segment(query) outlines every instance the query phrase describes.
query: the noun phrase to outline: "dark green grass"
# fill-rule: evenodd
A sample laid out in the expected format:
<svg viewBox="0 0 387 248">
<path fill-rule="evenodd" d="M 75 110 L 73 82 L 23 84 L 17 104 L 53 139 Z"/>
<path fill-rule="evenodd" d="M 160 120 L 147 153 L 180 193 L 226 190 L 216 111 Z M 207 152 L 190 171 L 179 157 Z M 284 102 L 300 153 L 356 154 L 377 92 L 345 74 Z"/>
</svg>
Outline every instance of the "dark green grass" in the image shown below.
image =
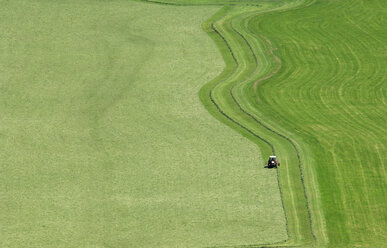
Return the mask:
<svg viewBox="0 0 387 248">
<path fill-rule="evenodd" d="M 309 157 L 306 164 L 308 176 L 318 181 L 319 194 L 315 196 L 320 198 L 324 215 L 327 241 L 331 247 L 357 246 L 370 247 L 384 247 L 387 233 L 386 190 L 385 158 L 386 150 L 386 125 L 387 117 L 385 101 L 386 87 L 385 75 L 386 59 L 380 54 L 385 48 L 386 40 L 382 23 L 386 10 L 379 1 L 355 2 L 350 0 L 340 2 L 318 2 L 308 8 L 282 13 L 281 16 L 273 14 L 254 20 L 250 25 L 252 32 L 263 32 L 275 42 L 282 65 L 281 70 L 275 75 L 261 84 L 255 92 L 250 85 L 245 88 L 246 95 L 250 95 L 250 100 L 264 116 L 270 116 L 268 124 L 281 128 L 304 148 L 305 157 Z M 276 98 L 270 98 L 275 94 Z"/>
</svg>

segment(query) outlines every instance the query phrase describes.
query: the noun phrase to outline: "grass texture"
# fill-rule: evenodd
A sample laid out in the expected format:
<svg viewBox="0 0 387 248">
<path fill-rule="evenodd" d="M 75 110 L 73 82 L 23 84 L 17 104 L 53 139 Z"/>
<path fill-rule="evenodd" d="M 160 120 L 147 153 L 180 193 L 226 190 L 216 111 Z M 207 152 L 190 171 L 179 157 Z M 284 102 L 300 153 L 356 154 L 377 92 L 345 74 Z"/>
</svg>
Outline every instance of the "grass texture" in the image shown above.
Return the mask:
<svg viewBox="0 0 387 248">
<path fill-rule="evenodd" d="M 386 9 L 382 1 L 368 1 L 242 1 L 207 1 L 212 4 L 222 4 L 227 6 L 203 26 L 216 42 L 224 57 L 227 67 L 219 77 L 202 88 L 200 95 L 203 103 L 214 116 L 257 143 L 265 157 L 274 151 L 280 157 L 282 164 L 279 174 L 283 200 L 286 210 L 288 238 L 281 246 L 354 247 L 384 247 L 387 236 L 386 186 L 387 180 L 385 169 L 386 153 L 386 124 L 387 118 L 385 98 L 386 92 L 385 68 L 386 64 L 385 54 L 387 39 L 383 25 Z M 163 1 L 175 4 L 194 3 L 194 1 Z"/>
<path fill-rule="evenodd" d="M 273 243 L 287 239 L 286 222 L 275 170 L 266 170 L 258 147 L 211 116 L 201 103 L 198 94 L 201 87 L 220 73 L 225 65 L 214 43 L 201 28 L 201 24 L 220 9 L 215 6 L 188 7 L 166 6 L 127 1 L 21 1 L 0 1 L 0 88 L 0 247 L 185 247 L 230 246 Z"/>
<path fill-rule="evenodd" d="M 387 40 L 383 30 L 382 20 L 387 10 L 381 1 L 349 1 L 329 2 L 318 1 L 307 8 L 301 8 L 278 15 L 272 14 L 260 17 L 251 22 L 250 29 L 253 33 L 262 32 L 273 41 L 274 52 L 274 59 L 281 68 L 273 76 L 262 82 L 254 89 L 256 82 L 241 86 L 240 91 L 241 101 L 249 112 L 261 117 L 268 116 L 265 120 L 267 125 L 275 127 L 281 133 L 289 137 L 300 150 L 312 217 L 313 230 L 317 238 L 316 243 L 333 247 L 384 247 L 387 234 L 387 212 L 385 206 L 387 177 L 385 172 L 387 131 L 385 124 L 387 120 L 385 97 L 387 91 L 385 76 L 386 59 L 382 55 Z"/>
</svg>

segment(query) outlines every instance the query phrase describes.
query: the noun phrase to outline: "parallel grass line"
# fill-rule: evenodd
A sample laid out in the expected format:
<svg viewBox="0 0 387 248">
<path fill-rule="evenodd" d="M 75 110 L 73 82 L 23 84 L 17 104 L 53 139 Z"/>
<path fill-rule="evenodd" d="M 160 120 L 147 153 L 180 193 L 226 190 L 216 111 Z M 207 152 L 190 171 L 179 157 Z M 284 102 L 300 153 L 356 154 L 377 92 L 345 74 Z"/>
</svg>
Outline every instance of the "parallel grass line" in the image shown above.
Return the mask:
<svg viewBox="0 0 387 248">
<path fill-rule="evenodd" d="M 221 108 L 216 102 L 213 97 L 213 91 L 216 86 L 215 84 L 210 91 L 209 93 L 209 97 L 211 101 L 220 113 L 225 117 L 234 123 L 238 126 L 245 130 L 255 137 L 261 140 L 270 146 L 271 150 L 274 155 L 276 154 L 275 149 L 272 143 L 271 143 L 248 128 L 242 124 L 238 122 L 224 112 Z M 286 212 L 282 195 L 282 189 L 279 177 L 279 170 L 276 170 L 276 176 L 281 196 L 281 199 L 282 207 L 284 210 L 286 221 L 286 227 L 287 233 L 289 233 L 288 220 Z M 232 57 L 233 57 L 235 63 L 238 65 L 238 62 L 228 42 L 214 26 L 212 22 L 211 26 L 212 30 L 222 39 L 228 48 Z M 289 240 L 285 240 L 274 243 L 270 243 L 261 245 L 237 246 L 240 247 L 268 247 L 268 245 L 271 245 L 279 243 L 284 243 L 288 241 Z M 232 94 L 232 88 L 230 91 L 231 95 L 236 103 L 239 105 L 237 101 L 235 99 Z M 240 109 L 244 111 L 242 108 Z"/>
<path fill-rule="evenodd" d="M 343 125 L 326 125 L 327 131 L 320 133 L 319 139 L 323 147 L 332 147 L 335 156 L 340 156 L 340 150 L 346 150 L 340 157 L 348 158 L 355 162 L 357 174 L 354 181 L 348 173 L 353 169 L 346 167 L 341 158 L 336 163 L 335 178 L 339 188 L 335 190 L 333 184 L 331 192 L 335 194 L 339 191 L 344 192 L 337 200 L 345 200 L 343 204 L 344 208 L 350 210 L 354 207 L 351 201 L 365 199 L 364 203 L 357 202 L 358 215 L 353 211 L 349 211 L 348 217 L 352 217 L 348 222 L 358 226 L 363 222 L 363 229 L 372 231 L 377 230 L 383 230 L 383 225 L 377 224 L 384 221 L 375 221 L 377 216 L 369 211 L 370 207 L 381 204 L 381 199 L 374 198 L 374 187 L 381 193 L 384 185 L 379 179 L 374 181 L 372 177 L 385 178 L 383 158 L 376 157 L 380 163 L 372 163 L 367 160 L 364 153 L 370 145 L 368 140 L 374 140 L 375 146 L 379 147 L 385 135 L 385 126 L 380 122 L 369 120 L 373 116 L 385 117 L 385 112 L 380 108 L 384 103 L 383 98 L 376 98 L 383 104 L 370 108 L 368 112 L 356 105 L 349 98 L 348 89 L 359 87 L 364 91 L 359 90 L 356 92 L 383 92 L 382 85 L 385 81 L 381 75 L 383 69 L 381 61 L 372 62 L 364 61 L 364 55 L 358 49 L 370 50 L 369 42 L 381 45 L 375 42 L 374 39 L 357 32 L 346 32 L 342 30 L 336 33 L 326 32 L 331 27 L 326 27 L 324 22 L 316 24 L 319 28 L 310 28 L 309 24 L 313 21 L 303 17 L 304 11 L 298 17 L 298 23 L 290 22 L 281 31 L 286 30 L 286 41 L 294 40 L 294 50 L 285 51 L 281 57 L 285 56 L 288 61 L 295 65 L 291 70 L 298 75 L 299 80 L 293 80 L 294 86 L 292 93 L 299 94 L 295 99 L 320 98 L 330 115 L 319 115 L 320 120 L 314 119 L 318 116 L 311 110 L 317 109 L 319 101 L 315 102 L 317 108 L 305 106 L 298 108 L 308 121 L 311 117 L 316 123 L 323 122 L 329 123 L 333 121 Z M 322 55 L 317 50 L 310 52 L 303 47 L 297 45 L 303 40 L 297 37 L 301 30 L 315 39 L 310 39 L 311 42 L 320 41 L 314 44 L 325 44 L 324 61 L 320 61 L 320 71 L 310 63 L 311 55 L 315 56 Z M 357 11 L 358 5 L 345 2 L 335 9 L 336 13 L 347 12 L 350 5 L 352 11 Z M 332 138 L 340 134 L 341 139 L 345 136 L 347 147 L 339 146 L 335 147 L 332 142 Z M 304 83 L 311 79 L 315 81 L 320 78 L 327 79 L 326 84 Z M 345 232 L 351 228 L 342 228 L 334 235 L 345 237 Z M 348 242 L 353 242 L 357 237 L 348 233 Z M 369 74 L 370 78 L 359 80 L 359 78 Z M 285 75 L 281 78 L 274 78 L 279 82 L 285 79 Z M 291 60 L 297 53 L 297 60 Z M 313 105 L 314 101 L 304 102 Z M 278 112 L 285 111 L 285 109 L 278 109 Z M 306 72 L 301 74 L 300 68 Z M 381 186 L 369 187 L 376 184 Z M 316 7 L 314 13 L 318 13 Z M 370 153 L 367 157 L 373 157 Z M 382 172 L 378 176 L 377 171 Z M 373 4 L 368 4 L 368 8 Z M 335 106 L 331 103 L 335 101 Z M 302 132 L 307 133 L 307 129 Z M 365 242 L 365 237 L 361 238 Z"/>
<path fill-rule="evenodd" d="M 278 135 L 286 140 L 291 143 L 297 154 L 298 159 L 299 163 L 298 162 L 299 166 L 302 166 L 300 156 L 300 154 L 297 148 L 293 142 L 287 137 L 279 133 L 265 125 L 260 121 L 245 110 L 243 109 L 236 99 L 233 93 L 234 85 L 230 90 L 230 94 L 234 102 L 242 112 L 251 118 L 257 123 L 261 125 L 270 131 Z M 231 47 L 223 35 L 219 34 L 221 33 L 215 29 L 216 33 L 221 36 L 221 38 L 225 43 L 237 67 L 239 66 L 239 64 L 233 51 Z M 213 90 L 215 89 L 216 85 L 211 89 L 211 91 L 210 96 L 211 100 L 216 106 L 219 111 L 224 115 L 226 115 L 223 110 L 221 110 L 219 106 L 214 99 L 212 95 Z M 311 213 L 309 208 L 307 207 L 308 211 L 310 228 L 312 233 L 313 239 L 316 240 L 316 236 L 314 234 L 312 230 Z M 244 36 L 240 35 L 241 37 L 246 43 L 250 50 L 252 52 L 252 50 L 251 46 Z M 252 55 L 254 57 L 254 61 L 258 61 L 254 53 L 253 52 Z M 303 175 L 301 178 L 302 184 L 303 182 L 303 187 L 305 187 L 303 180 Z M 304 191 L 304 197 L 307 197 L 305 190 Z M 213 29 L 214 29 L 214 25 L 211 25 Z M 231 118 L 228 116 L 227 114 L 227 118 Z M 302 170 L 302 167 L 299 168 Z M 234 30 L 235 32 L 235 28 L 233 28 Z M 282 188 L 281 191 L 282 193 Z"/>
<path fill-rule="evenodd" d="M 278 61 L 279 60 L 278 57 L 273 58 Z M 310 214 L 310 210 L 308 212 L 309 214 L 309 218 L 311 215 Z M 273 55 L 272 52 L 272 50 L 270 50 L 271 52 L 270 51 L 271 55 Z M 270 78 L 270 73 L 269 76 L 268 78 Z M 293 145 L 295 146 L 294 142 Z M 324 228 L 319 228 L 322 229 Z M 247 110 L 246 112 L 248 112 Z M 325 236 L 324 234 L 323 236 Z M 234 97 L 235 99 L 235 96 Z M 315 238 L 315 235 L 314 236 Z"/>
<path fill-rule="evenodd" d="M 264 140 L 266 144 L 268 143 L 266 139 L 264 139 L 252 131 L 248 128 L 240 124 L 239 122 L 232 118 L 222 110 L 219 106 L 219 105 L 214 98 L 213 95 L 214 90 L 217 84 L 215 84 L 211 89 L 209 95 L 211 101 L 216 107 L 218 111 L 219 112 L 234 123 L 246 130 L 254 136 L 258 138 L 258 137 L 262 140 Z M 238 61 L 230 45 L 221 33 L 214 27 L 213 22 L 210 24 L 212 30 L 216 32 L 216 33 L 224 43 L 230 55 L 230 56 L 237 65 Z M 265 247 L 268 245 L 274 245 L 274 243 L 270 244 L 260 245 L 251 245 L 248 247 Z M 272 150 L 272 152 L 275 152 L 273 145 L 270 143 L 269 147 L 270 146 Z M 234 68 L 234 72 L 235 70 L 237 68 Z M 279 176 L 278 179 L 279 181 Z"/>
<path fill-rule="evenodd" d="M 309 200 L 308 196 L 306 192 L 306 188 L 304 180 L 304 175 L 302 162 L 299 150 L 293 141 L 288 137 L 274 130 L 268 126 L 263 123 L 254 116 L 245 110 L 240 104 L 235 97 L 233 92 L 235 87 L 235 85 L 230 89 L 230 94 L 235 103 L 240 109 L 243 112 L 257 123 L 266 129 L 275 134 L 285 139 L 291 144 L 297 155 L 298 161 L 298 165 L 301 175 L 300 179 L 302 183 L 303 187 L 303 191 L 306 202 L 306 207 L 308 212 L 310 228 L 313 238 L 316 243 L 316 237 L 313 231 L 311 212 L 309 206 Z M 234 30 L 246 43 L 251 50 L 252 54 L 257 62 L 257 58 L 249 43 L 245 37 L 240 33 L 234 29 Z M 262 79 L 269 78 L 273 75 L 279 71 L 279 67 L 270 74 Z M 282 191 L 280 181 L 279 185 L 281 193 L 281 198 L 283 203 Z M 273 145 L 271 145 L 273 148 L 272 150 L 274 155 L 276 155 L 275 151 Z M 279 179 L 279 173 L 277 169 L 277 176 Z M 229 46 L 231 54 L 233 52 Z M 259 78 L 257 81 L 261 80 Z"/>
</svg>

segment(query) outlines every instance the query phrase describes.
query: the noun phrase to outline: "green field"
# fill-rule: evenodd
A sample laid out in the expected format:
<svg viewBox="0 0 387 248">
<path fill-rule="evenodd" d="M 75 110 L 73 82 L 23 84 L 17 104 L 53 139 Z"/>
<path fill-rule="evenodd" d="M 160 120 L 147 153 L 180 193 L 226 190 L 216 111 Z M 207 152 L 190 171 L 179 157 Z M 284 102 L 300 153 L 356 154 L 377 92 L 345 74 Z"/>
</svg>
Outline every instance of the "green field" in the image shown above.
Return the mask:
<svg viewBox="0 0 387 248">
<path fill-rule="evenodd" d="M 198 96 L 201 87 L 221 72 L 225 64 L 212 39 L 201 28 L 202 23 L 218 11 L 220 7 L 173 7 L 126 1 L 103 2 L 89 1 L 68 1 L 64 3 L 48 1 L 1 2 L 0 16 L 7 21 L 0 24 L 1 117 L 0 122 L 1 167 L 0 180 L 0 247 L 197 247 L 223 245 L 237 245 L 274 242 L 286 239 L 285 220 L 275 171 L 263 169 L 263 161 L 258 147 L 212 117 L 202 105 Z"/>
<path fill-rule="evenodd" d="M 0 176 L 0 247 L 260 247 L 264 246 L 327 247 L 384 247 L 387 240 L 387 176 L 385 171 L 387 134 L 386 81 L 386 43 L 385 18 L 387 10 L 382 0 L 361 1 L 283 0 L 197 0 L 91 1 L 0 0 Z M 267 155 L 278 154 L 281 164 L 278 170 L 264 168 Z"/>
</svg>

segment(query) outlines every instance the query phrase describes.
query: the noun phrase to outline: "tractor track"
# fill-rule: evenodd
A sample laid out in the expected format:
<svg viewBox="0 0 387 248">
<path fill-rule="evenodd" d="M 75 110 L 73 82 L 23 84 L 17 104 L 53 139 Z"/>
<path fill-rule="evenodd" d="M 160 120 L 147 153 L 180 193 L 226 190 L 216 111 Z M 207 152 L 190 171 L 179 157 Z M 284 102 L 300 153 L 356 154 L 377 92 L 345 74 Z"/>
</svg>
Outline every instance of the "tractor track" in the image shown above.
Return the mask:
<svg viewBox="0 0 387 248">
<path fill-rule="evenodd" d="M 301 177 L 301 184 L 302 182 L 304 196 L 306 200 L 306 207 L 308 212 L 309 222 L 311 230 L 311 233 L 315 242 L 316 242 L 316 237 L 313 231 L 313 227 L 311 219 L 311 212 L 309 206 L 309 199 L 307 195 L 306 190 L 304 179 L 303 168 L 300 152 L 295 144 L 291 139 L 284 135 L 274 130 L 259 120 L 254 116 L 245 110 L 240 104 L 234 96 L 233 92 L 235 85 L 230 89 L 230 94 L 233 100 L 240 110 L 252 119 L 257 123 L 269 131 L 283 138 L 289 142 L 294 149 L 296 153 L 298 160 L 298 166 L 300 171 Z M 219 84 L 215 84 L 210 91 L 209 97 L 211 101 L 215 106 L 220 113 L 235 124 L 248 132 L 255 137 L 261 140 L 269 145 L 274 155 L 276 155 L 274 145 L 245 126 L 232 118 L 221 109 L 212 96 L 214 88 Z M 235 71 L 239 64 L 235 55 L 230 45 L 223 35 L 216 29 L 213 23 L 211 23 L 211 28 L 223 41 L 227 47 L 236 65 Z M 286 221 L 286 229 L 289 238 L 289 231 L 288 217 L 285 210 L 282 187 L 280 181 L 279 170 L 276 170 L 277 178 L 278 185 L 281 197 L 282 208 L 283 208 Z M 253 57 L 256 62 L 256 66 L 258 66 L 258 60 L 253 50 L 251 45 L 245 37 L 231 25 L 232 29 L 242 38 L 249 48 Z M 259 245 L 237 246 L 240 247 L 274 247 L 271 245 L 275 245 L 279 243 L 284 243 L 290 239 L 287 239 L 279 242 L 262 244 L 263 245 Z M 273 246 L 276 247 L 290 247 L 288 246 Z"/>
<path fill-rule="evenodd" d="M 243 4 L 230 3 L 218 4 L 214 3 L 204 4 L 197 4 L 181 3 L 177 3 L 165 2 L 154 0 L 139 0 L 141 1 L 149 3 L 164 5 L 177 6 L 239 6 Z M 260 4 L 246 3 L 245 6 L 254 6 L 258 7 L 261 6 Z"/>
<path fill-rule="evenodd" d="M 154 4 L 164 5 L 175 6 L 252 6 L 259 7 L 263 6 L 261 4 L 249 3 L 231 3 L 233 2 L 227 3 L 213 3 L 203 4 L 198 3 L 196 4 L 184 3 L 180 3 L 166 2 L 155 0 L 135 0 L 137 1 L 149 3 Z M 274 2 L 281 3 L 281 6 L 285 5 L 285 3 L 283 0 L 279 0 L 275 1 L 266 1 L 272 3 Z"/>
<path fill-rule="evenodd" d="M 304 173 L 303 164 L 301 158 L 300 151 L 292 140 L 288 137 L 276 131 L 265 124 L 247 111 L 242 107 L 235 97 L 233 91 L 236 85 L 234 85 L 230 90 L 230 94 L 232 98 L 239 108 L 243 112 L 251 118 L 257 123 L 269 131 L 283 138 L 289 142 L 295 151 L 297 155 L 298 161 L 298 165 L 300 172 L 303 189 L 303 193 L 306 201 L 306 206 L 308 213 L 310 227 L 311 233 L 313 237 L 315 244 L 317 239 L 313 231 L 313 227 L 310 207 L 309 206 L 310 202 L 306 192 L 306 188 L 304 180 Z M 230 21 L 232 30 L 235 32 L 242 38 L 249 48 L 253 57 L 256 62 L 256 67 L 258 67 L 258 59 L 252 48 L 252 47 L 248 40 L 238 31 L 234 27 Z M 279 72 L 280 66 L 267 76 L 262 78 L 263 81 L 269 78 Z M 283 201 L 282 190 L 281 184 L 279 183 L 280 193 L 283 206 L 284 210 L 285 209 Z M 286 222 L 287 230 L 288 228 L 288 218 L 285 211 Z M 277 177 L 279 182 L 279 173 L 277 169 Z M 273 146 L 273 151 L 274 155 L 276 155 L 275 151 Z M 229 49 L 231 47 L 228 45 Z M 238 67 L 238 63 L 236 61 L 237 65 Z M 257 81 L 261 80 L 259 78 Z"/>
<path fill-rule="evenodd" d="M 209 93 L 209 97 L 211 101 L 220 113 L 225 117 L 238 126 L 245 130 L 253 136 L 261 140 L 268 145 L 269 145 L 274 155 L 276 154 L 275 150 L 274 145 L 267 140 L 237 121 L 224 112 L 216 102 L 213 97 L 213 90 L 220 82 L 214 85 L 211 89 Z M 272 243 L 268 243 L 259 245 L 239 246 L 237 247 L 266 247 L 269 245 L 273 245 L 287 242 L 289 238 L 289 229 L 288 218 L 285 209 L 283 197 L 282 188 L 280 182 L 279 171 L 277 168 L 276 173 L 277 183 L 279 188 L 281 201 L 282 206 L 285 217 L 286 223 L 286 230 L 288 238 L 284 240 Z M 231 55 L 236 65 L 234 72 L 238 68 L 239 64 L 233 51 L 230 45 L 222 34 L 215 28 L 214 23 L 211 23 L 211 28 L 218 36 L 218 37 L 222 39 L 224 43 L 228 48 Z M 234 97 L 232 93 L 233 86 L 230 91 L 232 97 L 234 101 L 243 112 L 248 113 L 243 111 L 239 104 Z M 253 54 L 256 62 L 257 62 L 256 67 L 258 63 L 257 57 Z M 248 43 L 250 48 L 252 46 Z"/>
</svg>

